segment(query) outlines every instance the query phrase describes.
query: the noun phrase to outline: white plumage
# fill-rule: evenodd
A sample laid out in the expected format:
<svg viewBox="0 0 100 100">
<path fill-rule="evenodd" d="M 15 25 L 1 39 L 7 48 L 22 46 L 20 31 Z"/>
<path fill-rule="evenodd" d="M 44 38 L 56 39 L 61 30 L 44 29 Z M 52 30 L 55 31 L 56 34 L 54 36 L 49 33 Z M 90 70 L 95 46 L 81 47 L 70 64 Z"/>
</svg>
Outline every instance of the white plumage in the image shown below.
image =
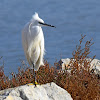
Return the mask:
<svg viewBox="0 0 100 100">
<path fill-rule="evenodd" d="M 45 22 L 40 18 L 39 17 L 37 13 L 35 13 L 32 17 L 32 18 L 29 23 L 25 26 L 22 32 L 22 42 L 25 54 L 25 55 L 30 66 L 33 67 L 34 64 L 34 70 L 37 71 L 41 65 L 44 65 L 43 61 L 44 51 L 45 53 L 44 44 L 44 37 L 43 32 L 41 26 L 47 26 L 54 27 L 54 26 L 46 24 L 47 23 L 43 23 Z"/>
<path fill-rule="evenodd" d="M 44 23 L 44 22 L 43 20 L 39 18 L 37 13 L 35 13 L 32 18 L 30 22 L 25 26 L 22 32 L 22 41 L 25 54 L 25 55 L 30 66 L 33 67 L 33 63 L 34 65 L 34 70 L 37 71 L 40 66 L 45 64 L 43 62 L 44 49 L 45 51 L 44 46 L 44 37 L 43 32 L 41 26 L 38 22 L 40 22 Z"/>
</svg>

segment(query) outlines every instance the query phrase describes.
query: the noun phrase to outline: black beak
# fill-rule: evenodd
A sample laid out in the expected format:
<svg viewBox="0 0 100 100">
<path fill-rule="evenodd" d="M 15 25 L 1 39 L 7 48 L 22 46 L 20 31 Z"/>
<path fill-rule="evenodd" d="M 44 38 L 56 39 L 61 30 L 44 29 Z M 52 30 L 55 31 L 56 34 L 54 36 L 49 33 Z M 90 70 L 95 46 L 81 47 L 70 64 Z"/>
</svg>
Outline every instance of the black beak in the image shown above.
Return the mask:
<svg viewBox="0 0 100 100">
<path fill-rule="evenodd" d="M 56 27 L 45 23 L 39 22 L 39 24 L 41 24 L 45 26 L 55 27 L 56 29 Z"/>
</svg>

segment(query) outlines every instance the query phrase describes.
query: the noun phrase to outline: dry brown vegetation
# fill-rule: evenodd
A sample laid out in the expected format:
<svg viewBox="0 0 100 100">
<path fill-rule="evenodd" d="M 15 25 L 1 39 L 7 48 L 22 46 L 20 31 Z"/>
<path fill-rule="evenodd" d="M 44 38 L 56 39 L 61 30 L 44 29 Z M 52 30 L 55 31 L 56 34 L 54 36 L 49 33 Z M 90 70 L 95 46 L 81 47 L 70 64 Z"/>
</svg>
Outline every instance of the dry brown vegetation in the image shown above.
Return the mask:
<svg viewBox="0 0 100 100">
<path fill-rule="evenodd" d="M 45 62 L 45 66 L 40 67 L 37 73 L 36 77 L 39 84 L 44 84 L 50 82 L 55 82 L 55 83 L 69 92 L 74 100 L 100 100 L 100 80 L 94 73 L 89 71 L 90 64 L 94 57 L 90 60 L 87 60 L 88 55 L 90 52 L 90 47 L 93 43 L 92 44 L 92 40 L 86 42 L 84 48 L 81 47 L 82 42 L 85 36 L 81 36 L 80 42 L 79 45 L 76 46 L 76 50 L 73 53 L 73 58 L 71 58 L 70 65 L 69 63 L 71 69 L 71 73 L 68 73 L 66 70 L 62 72 L 61 70 L 57 70 L 58 65 L 60 66 L 62 66 L 57 63 L 56 62 L 54 67 L 48 65 L 50 64 L 46 61 Z M 5 76 L 3 68 L 1 66 L 0 71 L 0 90 L 1 90 L 18 86 L 23 85 L 29 83 L 34 83 L 33 73 L 31 69 L 27 68 L 26 69 L 20 68 L 18 68 L 18 74 L 16 74 L 12 73 L 12 76 L 10 80 L 7 76 Z"/>
</svg>

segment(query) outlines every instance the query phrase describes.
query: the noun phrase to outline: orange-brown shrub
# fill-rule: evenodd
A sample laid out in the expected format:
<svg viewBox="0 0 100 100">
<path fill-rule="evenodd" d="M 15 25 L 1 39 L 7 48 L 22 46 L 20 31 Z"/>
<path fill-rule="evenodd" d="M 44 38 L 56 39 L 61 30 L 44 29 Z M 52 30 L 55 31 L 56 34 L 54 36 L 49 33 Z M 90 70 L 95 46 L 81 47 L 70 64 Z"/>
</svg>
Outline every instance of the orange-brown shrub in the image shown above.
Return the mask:
<svg viewBox="0 0 100 100">
<path fill-rule="evenodd" d="M 67 70 L 61 71 L 63 70 L 58 70 L 56 67 L 59 65 L 61 67 L 58 63 L 55 63 L 55 67 L 49 66 L 49 64 L 46 60 L 45 62 L 45 66 L 40 67 L 38 71 L 36 73 L 36 77 L 39 84 L 43 84 L 51 82 L 55 82 L 55 83 L 69 92 L 74 100 L 100 100 L 100 79 L 93 73 L 89 70 L 91 61 L 95 58 L 93 57 L 92 59 L 88 60 L 87 59 L 88 55 L 90 52 L 90 46 L 93 44 L 91 40 L 86 42 L 85 47 L 83 48 L 81 48 L 82 40 L 83 40 L 85 36 L 81 36 L 80 42 L 79 45 L 76 46 L 76 50 L 73 53 L 73 58 L 71 58 L 70 65 L 69 63 L 71 69 L 71 73 L 68 73 Z M 7 89 L 5 88 L 10 88 L 26 84 L 30 83 L 34 83 L 33 70 L 32 70 L 28 68 L 24 69 L 22 68 L 18 68 L 18 74 L 16 74 L 12 73 L 12 76 L 10 80 L 6 75 L 5 77 L 3 69 L 2 67 L 0 70 L 0 90 Z"/>
</svg>

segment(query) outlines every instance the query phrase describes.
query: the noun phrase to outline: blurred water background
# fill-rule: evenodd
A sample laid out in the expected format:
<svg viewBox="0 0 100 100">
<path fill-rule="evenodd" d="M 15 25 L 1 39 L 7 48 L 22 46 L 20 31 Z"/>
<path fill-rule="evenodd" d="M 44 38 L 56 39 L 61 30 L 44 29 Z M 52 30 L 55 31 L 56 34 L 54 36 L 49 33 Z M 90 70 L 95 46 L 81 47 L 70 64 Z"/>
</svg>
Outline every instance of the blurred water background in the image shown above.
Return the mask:
<svg viewBox="0 0 100 100">
<path fill-rule="evenodd" d="M 21 61 L 26 59 L 25 58 L 22 46 L 21 37 L 21 32 L 24 26 L 31 18 L 31 16 L 35 13 L 33 12 L 38 12 L 41 19 L 42 18 L 46 23 L 51 24 L 56 26 L 56 30 L 55 28 L 43 27 L 44 34 L 45 38 L 45 43 L 46 53 L 45 58 L 52 66 L 55 61 L 60 59 L 61 58 L 68 58 L 72 57 L 72 53 L 78 43 L 79 38 L 80 40 L 81 34 L 84 34 L 88 36 L 86 36 L 86 40 L 93 38 L 93 42 L 95 43 L 91 48 L 91 52 L 90 56 L 96 55 L 96 59 L 100 59 L 100 1 L 98 0 L 49 0 L 1 0 L 0 3 L 0 56 L 3 56 L 3 58 L 0 62 L 2 65 L 2 61 L 4 60 L 4 70 L 6 75 L 8 75 L 11 71 L 16 72 L 19 65 L 20 66 L 21 65 Z"/>
</svg>

